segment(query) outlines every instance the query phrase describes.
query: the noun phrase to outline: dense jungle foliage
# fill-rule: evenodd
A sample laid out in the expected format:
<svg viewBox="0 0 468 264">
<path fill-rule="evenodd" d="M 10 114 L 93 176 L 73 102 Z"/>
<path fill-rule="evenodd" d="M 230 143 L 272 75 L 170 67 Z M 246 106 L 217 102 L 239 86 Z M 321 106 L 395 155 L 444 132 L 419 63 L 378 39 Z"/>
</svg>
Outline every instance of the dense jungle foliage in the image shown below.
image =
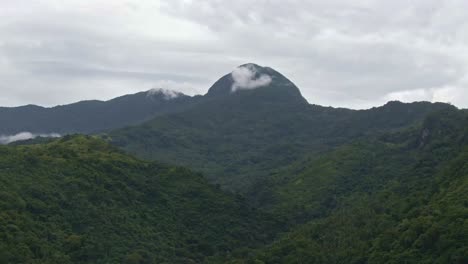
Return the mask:
<svg viewBox="0 0 468 264">
<path fill-rule="evenodd" d="M 257 261 L 270 263 L 468 263 L 468 115 L 460 111 L 442 111 L 430 115 L 421 126 L 396 133 L 382 135 L 372 140 L 361 140 L 314 159 L 305 161 L 271 178 L 269 187 L 264 187 L 266 193 L 262 203 L 278 216 L 289 221 L 293 231 L 285 234 L 278 240 L 258 252 Z"/>
<path fill-rule="evenodd" d="M 376 133 L 396 130 L 422 121 L 427 114 L 434 111 L 455 108 L 447 104 L 434 104 L 423 102 L 408 104 L 397 102 L 390 102 L 382 107 L 359 111 L 324 107 L 307 104 L 299 94 L 292 95 L 274 87 L 265 87 L 208 101 L 183 112 L 161 116 L 137 126 L 124 128 L 110 132 L 107 136 L 112 143 L 144 159 L 161 161 L 189 167 L 203 173 L 213 183 L 219 184 L 226 189 L 244 194 L 250 190 L 255 183 L 269 177 L 272 171 L 288 166 L 307 155 L 325 152 L 358 138 L 366 138 Z"/>
<path fill-rule="evenodd" d="M 255 246 L 267 239 L 267 233 L 259 226 L 268 222 L 255 212 L 239 197 L 224 193 L 214 186 L 209 185 L 202 176 L 184 168 L 167 166 L 138 160 L 122 153 L 99 139 L 83 136 L 70 136 L 47 144 L 22 146 L 0 146 L 0 263 L 199 263 L 209 256 L 235 254 L 235 250 Z"/>
</svg>

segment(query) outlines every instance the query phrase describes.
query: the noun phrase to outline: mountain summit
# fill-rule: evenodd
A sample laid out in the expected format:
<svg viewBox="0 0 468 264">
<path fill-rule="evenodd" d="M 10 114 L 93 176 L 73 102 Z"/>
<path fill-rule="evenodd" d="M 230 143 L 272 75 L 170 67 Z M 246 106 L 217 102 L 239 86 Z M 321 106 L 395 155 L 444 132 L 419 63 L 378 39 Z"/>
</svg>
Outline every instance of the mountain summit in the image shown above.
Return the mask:
<svg viewBox="0 0 468 264">
<path fill-rule="evenodd" d="M 269 67 L 263 67 L 253 63 L 249 63 L 238 66 L 230 73 L 225 75 L 213 84 L 206 95 L 208 97 L 221 97 L 236 94 L 241 94 L 247 92 L 251 92 L 251 94 L 259 94 L 260 92 L 264 96 L 283 98 L 294 98 L 303 102 L 305 101 L 296 85 L 279 72 Z"/>
</svg>

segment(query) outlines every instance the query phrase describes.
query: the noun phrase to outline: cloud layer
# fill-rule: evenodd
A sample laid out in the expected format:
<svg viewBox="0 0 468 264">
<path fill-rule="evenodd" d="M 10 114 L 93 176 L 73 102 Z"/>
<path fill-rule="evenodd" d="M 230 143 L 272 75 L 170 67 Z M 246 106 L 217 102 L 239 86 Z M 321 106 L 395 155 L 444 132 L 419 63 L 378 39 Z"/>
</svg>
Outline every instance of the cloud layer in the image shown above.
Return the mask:
<svg viewBox="0 0 468 264">
<path fill-rule="evenodd" d="M 104 99 L 157 87 L 178 90 L 190 95 L 205 92 L 216 79 L 240 65 L 250 61 L 269 66 L 281 72 L 298 85 L 303 95 L 312 103 L 357 108 L 365 108 L 382 104 L 389 99 L 449 101 L 460 107 L 468 107 L 468 2 L 463 0 L 438 1 L 434 0 L 396 1 L 364 0 L 349 1 L 337 0 L 292 0 L 286 5 L 280 0 L 263 1 L 175 0 L 121 0 L 71 1 L 45 0 L 31 2 L 26 0 L 6 1 L 0 4 L 0 105 L 40 104 L 51 105 L 67 103 L 82 99 Z"/>
<path fill-rule="evenodd" d="M 0 135 L 0 144 L 7 144 L 18 141 L 22 141 L 36 138 L 37 137 L 45 137 L 56 138 L 61 136 L 61 135 L 56 133 L 46 134 L 35 134 L 28 132 L 20 132 L 20 133 L 13 135 Z"/>
</svg>

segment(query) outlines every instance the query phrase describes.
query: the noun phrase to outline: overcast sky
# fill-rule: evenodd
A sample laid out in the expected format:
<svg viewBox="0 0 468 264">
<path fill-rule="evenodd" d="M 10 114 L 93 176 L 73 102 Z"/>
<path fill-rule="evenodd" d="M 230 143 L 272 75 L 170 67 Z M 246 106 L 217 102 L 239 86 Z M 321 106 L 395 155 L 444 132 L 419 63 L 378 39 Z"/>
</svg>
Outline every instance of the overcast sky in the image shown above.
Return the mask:
<svg viewBox="0 0 468 264">
<path fill-rule="evenodd" d="M 379 0 L 315 0 L 235 0 L 91 0 L 0 0 L 0 106 L 12 106 L 34 104 L 49 106 L 87 99 L 108 99 L 124 94 L 158 88 L 174 89 L 189 94 L 204 94 L 212 83 L 241 64 L 252 62 L 278 70 L 295 82 L 310 103 L 355 108 L 366 108 L 380 105 L 389 100 L 414 101 L 424 100 L 449 102 L 468 109 L 468 0 Z"/>
</svg>

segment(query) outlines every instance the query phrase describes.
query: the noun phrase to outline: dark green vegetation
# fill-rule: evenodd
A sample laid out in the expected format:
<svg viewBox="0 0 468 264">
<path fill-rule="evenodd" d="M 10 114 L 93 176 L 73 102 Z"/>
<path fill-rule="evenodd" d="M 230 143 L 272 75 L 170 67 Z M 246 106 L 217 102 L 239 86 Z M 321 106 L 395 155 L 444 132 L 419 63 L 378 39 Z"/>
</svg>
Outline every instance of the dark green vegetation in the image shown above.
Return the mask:
<svg viewBox="0 0 468 264">
<path fill-rule="evenodd" d="M 0 147 L 0 263 L 195 263 L 199 263 L 209 256 L 229 254 L 236 249 L 251 247 L 266 239 L 266 233 L 260 231 L 260 224 L 265 223 L 242 199 L 226 194 L 205 182 L 202 176 L 185 169 L 141 161 L 121 153 L 100 140 L 82 136 L 75 136 L 62 139 L 48 144 L 12 147 L 8 146 Z"/>
<path fill-rule="evenodd" d="M 180 94 L 177 98 L 171 99 L 161 92 L 150 93 L 145 92 L 135 94 L 122 96 L 108 101 L 84 101 L 72 104 L 46 108 L 34 105 L 30 105 L 10 108 L 4 107 L 0 107 L 0 134 L 10 135 L 25 131 L 33 133 L 58 133 L 62 134 L 73 133 L 89 133 L 118 128 L 128 125 L 140 123 L 153 117 L 159 114 L 174 112 L 187 108 L 198 101 L 199 97 L 191 97 Z"/>
<path fill-rule="evenodd" d="M 118 130 L 109 134 L 112 142 L 143 158 L 161 160 L 187 166 L 203 172 L 212 182 L 221 184 L 225 189 L 242 193 L 260 210 L 274 215 L 285 226 L 275 231 L 285 233 L 268 247 L 257 250 L 251 260 L 272 263 L 466 263 L 468 254 L 468 232 L 466 151 L 468 128 L 466 113 L 446 104 L 390 102 L 382 107 L 359 111 L 323 107 L 306 103 L 295 86 L 281 75 L 267 69 L 272 76 L 277 76 L 269 86 L 235 93 L 226 92 L 232 83 L 226 75 L 213 86 L 207 96 L 213 99 L 183 112 L 158 117 L 142 125 Z"/>
<path fill-rule="evenodd" d="M 266 73 L 273 79 L 268 86 L 232 92 L 233 76 L 228 74 L 215 83 L 206 95 L 189 99 L 190 103 L 173 111 L 163 112 L 141 124 L 100 135 L 113 145 L 95 137 L 71 136 L 61 139 L 36 139 L 0 147 L 0 263 L 328 263 L 468 263 L 468 112 L 446 104 L 390 102 L 381 107 L 357 111 L 308 104 L 293 83 L 273 69 L 253 65 L 256 77 Z M 123 149 L 145 159 L 174 165 L 143 161 L 126 154 Z M 201 172 L 196 173 L 179 165 Z"/>
</svg>

